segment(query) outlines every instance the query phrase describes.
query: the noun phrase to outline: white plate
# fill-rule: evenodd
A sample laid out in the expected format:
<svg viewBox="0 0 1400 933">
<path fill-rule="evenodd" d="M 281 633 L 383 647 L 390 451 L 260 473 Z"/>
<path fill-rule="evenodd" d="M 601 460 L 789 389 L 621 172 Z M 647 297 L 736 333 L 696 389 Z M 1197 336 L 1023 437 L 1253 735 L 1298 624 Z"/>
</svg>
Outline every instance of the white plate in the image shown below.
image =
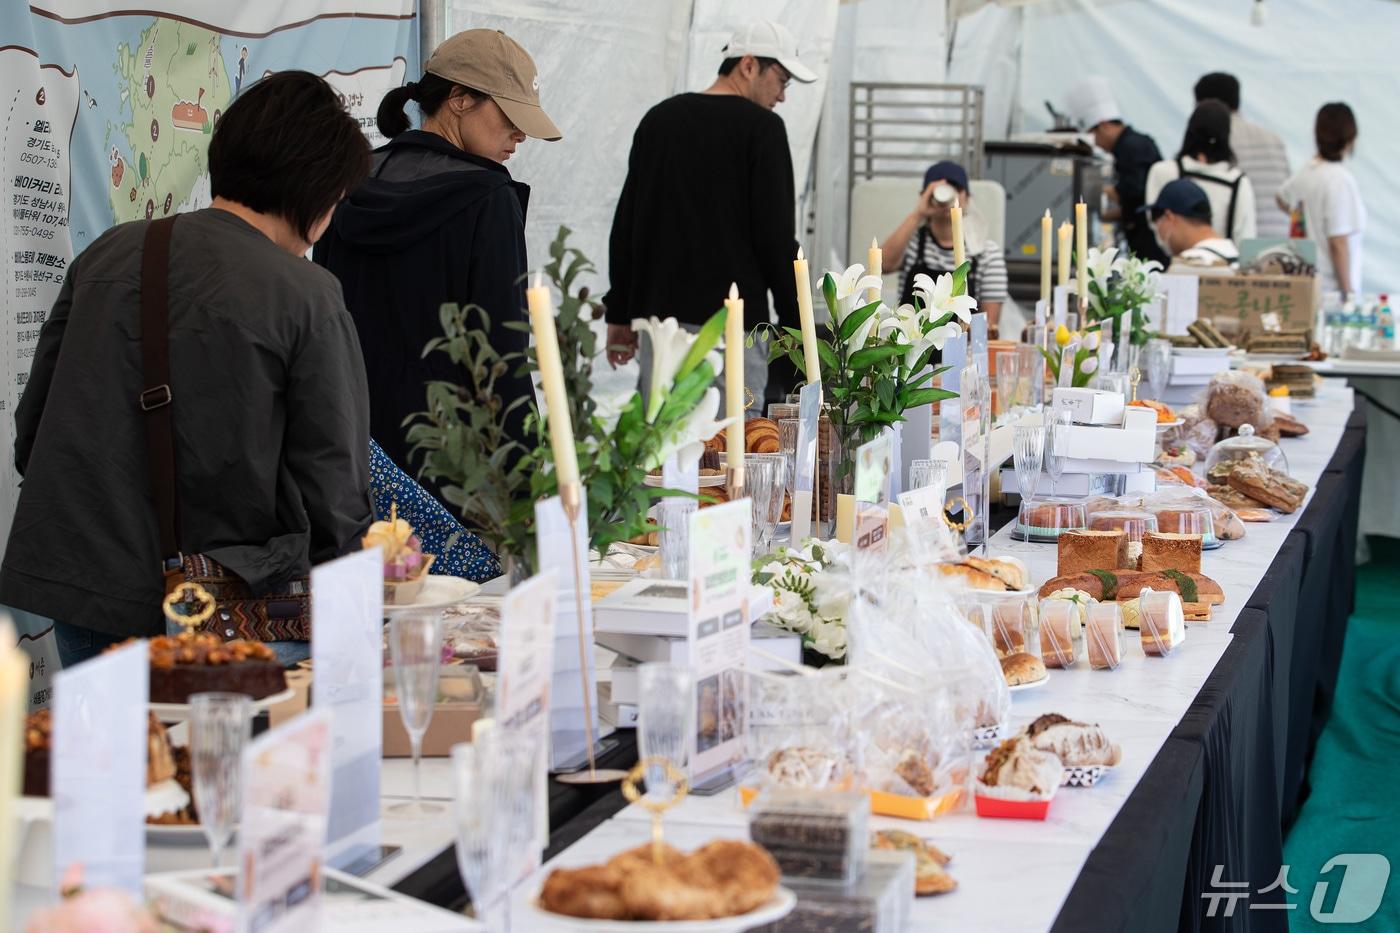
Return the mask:
<svg viewBox="0 0 1400 933">
<path fill-rule="evenodd" d="M 207 838 L 201 826 L 197 824 L 191 825 L 162 825 L 145 823 L 147 843 L 159 844 L 173 846 L 207 846 Z"/>
<path fill-rule="evenodd" d="M 1045 677 L 1039 680 L 1029 683 L 1010 686 L 1007 688 L 1011 693 L 1029 690 L 1044 686 L 1050 678 L 1048 672 Z"/>
<path fill-rule="evenodd" d="M 403 604 L 386 604 L 383 608 L 386 616 L 416 611 L 444 608 L 458 604 L 470 598 L 481 589 L 480 584 L 459 577 L 429 574 L 415 602 Z"/>
<path fill-rule="evenodd" d="M 157 703 L 153 702 L 149 704 L 150 711 L 161 721 L 167 723 L 177 723 L 188 719 L 191 711 L 190 703 Z M 252 708 L 255 712 L 260 712 L 280 703 L 286 702 L 294 698 L 295 694 L 294 690 L 289 687 L 280 692 L 253 701 Z"/>
<path fill-rule="evenodd" d="M 1163 431 L 1181 426 L 1184 422 L 1183 418 L 1178 418 L 1169 422 L 1161 422 L 1157 423 L 1156 427 L 1158 431 Z"/>
<path fill-rule="evenodd" d="M 723 486 L 726 482 L 726 476 L 722 473 L 716 474 L 702 475 L 698 477 L 698 486 L 702 488 Z M 644 485 L 658 488 L 663 486 L 661 475 L 647 474 L 644 478 Z"/>
<path fill-rule="evenodd" d="M 1172 347 L 1172 353 L 1176 355 L 1187 356 L 1227 355 L 1237 349 L 1233 345 L 1225 348 L 1187 347 Z"/>
<path fill-rule="evenodd" d="M 792 891 L 784 887 L 778 887 L 771 898 L 754 910 L 742 915 L 703 921 L 631 921 L 583 919 L 552 913 L 541 908 L 536 900 L 527 905 L 531 919 L 550 929 L 588 931 L 599 933 L 738 933 L 782 919 L 796 906 L 797 897 Z M 534 929 L 534 923 L 527 928 Z"/>
</svg>

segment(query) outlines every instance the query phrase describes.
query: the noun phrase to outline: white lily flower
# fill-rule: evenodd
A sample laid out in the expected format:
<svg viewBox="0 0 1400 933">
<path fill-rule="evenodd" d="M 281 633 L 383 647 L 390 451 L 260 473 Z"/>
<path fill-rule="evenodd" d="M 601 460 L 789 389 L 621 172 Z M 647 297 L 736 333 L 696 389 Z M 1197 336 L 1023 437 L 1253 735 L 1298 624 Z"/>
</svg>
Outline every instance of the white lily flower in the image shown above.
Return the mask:
<svg viewBox="0 0 1400 933">
<path fill-rule="evenodd" d="M 622 413 L 631 399 L 635 394 L 635 390 L 629 390 L 624 392 L 597 396 L 595 400 L 594 415 L 602 422 L 605 434 L 611 435 L 616 427 Z"/>
<path fill-rule="evenodd" d="M 929 320 L 936 320 L 951 312 L 958 318 L 965 322 L 970 322 L 972 312 L 977 309 L 977 300 L 968 294 L 953 296 L 953 277 L 951 273 L 944 273 L 938 277 L 931 292 L 927 293 L 928 300 L 927 311 Z"/>
<path fill-rule="evenodd" d="M 1117 257 L 1119 251 L 1115 246 L 1102 250 L 1091 247 L 1087 254 L 1086 265 L 1089 276 L 1100 283 L 1106 283 L 1113 273 L 1120 270 Z"/>
<path fill-rule="evenodd" d="M 673 385 L 679 368 L 696 339 L 696 335 L 681 326 L 675 318 L 658 319 L 654 316 L 648 319 L 633 319 L 632 330 L 636 333 L 649 335 L 652 350 L 651 367 L 648 382 L 646 421 L 650 423 L 654 421 Z M 705 356 L 717 376 L 722 371 L 723 357 L 719 352 L 712 351 Z"/>
<path fill-rule="evenodd" d="M 831 272 L 835 285 L 837 306 L 833 311 L 834 322 L 839 325 L 848 315 L 861 306 L 859 303 L 870 289 L 879 289 L 883 280 L 874 275 L 866 275 L 864 267 L 858 263 L 849 267 L 843 273 Z"/>
<path fill-rule="evenodd" d="M 717 387 L 711 386 L 706 391 L 688 417 L 678 428 L 673 435 L 662 444 L 653 461 L 646 464 L 648 470 L 654 469 L 666 460 L 674 452 L 682 469 L 697 463 L 704 449 L 704 442 L 726 428 L 733 419 L 715 420 L 720 408 L 720 393 Z"/>
<path fill-rule="evenodd" d="M 944 348 L 948 340 L 962 332 L 961 325 L 951 321 L 945 324 L 930 330 L 926 337 L 930 344 L 940 351 Z"/>
</svg>

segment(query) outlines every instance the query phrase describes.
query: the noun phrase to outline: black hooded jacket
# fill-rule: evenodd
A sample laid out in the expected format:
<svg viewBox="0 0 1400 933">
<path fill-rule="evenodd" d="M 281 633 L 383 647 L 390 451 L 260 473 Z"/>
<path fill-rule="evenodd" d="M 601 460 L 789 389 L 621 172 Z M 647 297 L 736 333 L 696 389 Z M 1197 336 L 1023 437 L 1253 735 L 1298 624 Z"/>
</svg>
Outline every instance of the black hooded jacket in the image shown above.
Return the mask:
<svg viewBox="0 0 1400 933">
<path fill-rule="evenodd" d="M 426 408 L 425 383 L 436 378 L 463 383 L 466 377 L 439 351 L 423 357 L 423 349 L 432 338 L 443 336 L 438 309 L 444 303 L 481 305 L 491 317 L 491 344 L 502 353 L 524 350 L 527 334 L 500 326 L 508 320 L 526 320 L 524 290 L 527 267 L 524 226 L 529 187 L 513 180 L 502 164 L 469 154 L 437 135 L 411 129 L 375 151 L 370 179 L 337 209 L 330 227 L 313 250 L 313 259 L 338 277 L 359 335 L 369 387 L 371 433 L 388 455 L 413 476 L 418 472 L 419 458 L 410 463 L 403 419 Z M 495 383 L 505 403 L 532 391 L 528 379 L 509 377 Z"/>
</svg>

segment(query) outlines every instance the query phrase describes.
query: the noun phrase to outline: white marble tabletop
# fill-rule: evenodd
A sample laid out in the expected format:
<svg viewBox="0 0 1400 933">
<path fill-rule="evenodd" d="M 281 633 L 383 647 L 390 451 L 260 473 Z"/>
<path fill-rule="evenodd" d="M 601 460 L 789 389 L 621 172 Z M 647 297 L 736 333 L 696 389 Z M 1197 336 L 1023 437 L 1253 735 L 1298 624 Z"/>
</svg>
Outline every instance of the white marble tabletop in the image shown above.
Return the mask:
<svg viewBox="0 0 1400 933">
<path fill-rule="evenodd" d="M 1224 653 L 1231 638 L 1229 630 L 1295 524 L 1300 512 L 1268 523 L 1248 523 L 1246 537 L 1203 555 L 1203 572 L 1220 583 L 1227 597 L 1208 623 L 1189 623 L 1186 642 L 1167 658 L 1146 657 L 1132 641 L 1123 665 L 1114 672 L 1090 671 L 1085 664 L 1067 671 L 1053 670 L 1045 687 L 1013 693 L 1013 728 L 1049 711 L 1101 724 L 1123 748 L 1123 762 L 1093 788 L 1061 788 L 1045 822 L 981 819 L 967 810 L 922 825 L 878 816 L 873 825 L 905 828 L 927 836 L 954 857 L 948 868 L 960 883 L 955 893 L 916 900 L 909 930 L 1034 931 L 1049 929 L 1087 858 Z M 1329 379 L 1314 401 L 1294 400 L 1294 413 L 1311 428 L 1307 437 L 1283 441 L 1292 476 L 1314 486 L 1334 452 L 1353 407 L 1350 388 Z M 668 815 L 667 838 L 684 849 L 715 838 L 746 835 L 746 821 L 734 790 L 711 797 L 690 797 Z M 649 816 L 633 805 L 590 833 L 522 885 L 516 896 L 521 902 L 533 897 L 549 867 L 591 864 L 647 839 Z M 991 540 L 991 553 L 1010 553 L 1026 561 L 1033 580 L 1044 581 L 1055 574 L 1055 547 L 1011 541 L 1005 528 Z"/>
</svg>

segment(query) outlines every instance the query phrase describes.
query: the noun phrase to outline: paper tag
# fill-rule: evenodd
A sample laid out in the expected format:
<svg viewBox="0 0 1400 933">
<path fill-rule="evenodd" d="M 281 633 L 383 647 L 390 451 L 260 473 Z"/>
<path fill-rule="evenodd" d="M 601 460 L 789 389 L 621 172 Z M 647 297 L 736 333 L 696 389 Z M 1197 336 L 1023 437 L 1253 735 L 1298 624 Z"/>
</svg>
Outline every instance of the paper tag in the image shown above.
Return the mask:
<svg viewBox="0 0 1400 933">
<path fill-rule="evenodd" d="M 963 332 L 950 338 L 945 345 L 941 365 L 949 368 L 939 377 L 941 388 L 959 394 L 962 371 L 968 360 L 968 335 Z M 949 399 L 940 404 L 940 441 L 950 441 L 961 444 L 962 419 L 959 404 L 956 399 Z"/>
<path fill-rule="evenodd" d="M 1045 327 L 1049 313 L 1049 307 L 1046 299 L 1040 299 L 1036 301 L 1033 323 L 1037 327 Z"/>
<path fill-rule="evenodd" d="M 937 560 L 957 560 L 959 556 L 951 531 L 944 518 L 944 506 L 946 491 L 942 483 L 937 482 L 927 486 L 899 493 L 898 500 L 906 527 L 926 550 L 925 555 Z"/>
<path fill-rule="evenodd" d="M 856 452 L 854 483 L 855 513 L 852 539 L 858 550 L 883 550 L 887 544 L 889 523 L 890 481 L 894 460 L 894 440 L 892 431 L 885 431 L 877 438 L 859 447 Z"/>
<path fill-rule="evenodd" d="M 28 673 L 27 712 L 31 713 L 49 706 L 52 698 L 54 678 L 61 668 L 53 620 L 43 616 L 10 607 L 6 610 L 14 623 L 18 645 L 28 658 Z"/>
<path fill-rule="evenodd" d="M 961 380 L 962 392 L 962 405 L 963 495 L 971 509 L 971 515 L 964 515 L 964 521 L 968 523 L 964 531 L 964 539 L 969 546 L 980 543 L 985 539 L 989 473 L 985 462 L 988 456 L 989 430 L 989 385 L 983 371 L 974 364 L 969 364 L 964 370 Z"/>
<path fill-rule="evenodd" d="M 817 500 L 816 467 L 818 456 L 818 442 L 819 422 L 822 398 L 822 383 L 820 381 L 802 386 L 799 392 L 799 422 L 794 461 L 794 476 L 790 539 L 795 547 L 812 535 L 813 502 Z"/>
<path fill-rule="evenodd" d="M 542 750 L 547 747 L 551 680 L 554 669 L 554 624 L 558 592 L 557 572 L 549 569 L 507 592 L 502 602 L 497 665 L 496 721 L 501 729 L 537 733 Z M 535 843 L 530 847 L 528 864 L 520 867 L 525 872 L 539 867 L 548 841 L 548 788 L 546 762 L 541 755 L 533 779 L 537 789 Z"/>
<path fill-rule="evenodd" d="M 138 641 L 59 672 L 55 679 L 50 777 L 54 817 L 53 830 L 54 884 L 57 889 L 70 865 L 81 865 L 85 889 L 116 887 L 141 897 L 145 849 L 145 799 L 147 770 L 149 649 L 146 641 Z"/>
<path fill-rule="evenodd" d="M 379 846 L 380 772 L 382 763 L 383 689 L 383 552 L 379 547 L 349 554 L 311 569 L 313 623 L 312 630 L 312 665 L 316 677 L 311 699 L 316 707 L 333 710 L 332 767 L 334 778 L 327 830 L 327 858 L 332 865 L 348 865 Z"/>
<path fill-rule="evenodd" d="M 931 459 L 932 437 L 932 405 L 922 405 L 905 411 L 905 421 L 901 429 L 898 456 L 900 465 L 899 474 L 902 481 L 899 486 L 900 493 L 909 486 L 911 465 L 916 460 Z M 898 496 L 899 492 L 892 491 L 892 495 Z"/>
<path fill-rule="evenodd" d="M 243 933 L 278 933 L 319 929 L 322 889 L 321 880 L 331 788 L 332 758 L 332 712 L 320 706 L 254 739 L 244 750 L 242 760 L 242 813 L 238 831 L 238 874 L 239 930 Z"/>
<path fill-rule="evenodd" d="M 557 583 L 550 718 L 550 769 L 572 768 L 587 760 L 589 736 L 598 736 L 597 697 L 593 655 L 593 623 L 588 552 L 587 489 L 581 490 L 580 513 L 573 534 L 559 496 L 537 502 L 535 507 L 537 534 L 538 562 L 541 571 L 555 570 Z M 575 579 L 579 581 L 576 599 Z"/>
<path fill-rule="evenodd" d="M 688 657 L 695 674 L 696 720 L 690 759 L 691 785 L 704 783 L 742 760 L 746 725 L 745 705 L 745 671 L 749 648 L 751 500 L 743 499 L 698 511 L 691 516 L 688 648 Z"/>
</svg>

